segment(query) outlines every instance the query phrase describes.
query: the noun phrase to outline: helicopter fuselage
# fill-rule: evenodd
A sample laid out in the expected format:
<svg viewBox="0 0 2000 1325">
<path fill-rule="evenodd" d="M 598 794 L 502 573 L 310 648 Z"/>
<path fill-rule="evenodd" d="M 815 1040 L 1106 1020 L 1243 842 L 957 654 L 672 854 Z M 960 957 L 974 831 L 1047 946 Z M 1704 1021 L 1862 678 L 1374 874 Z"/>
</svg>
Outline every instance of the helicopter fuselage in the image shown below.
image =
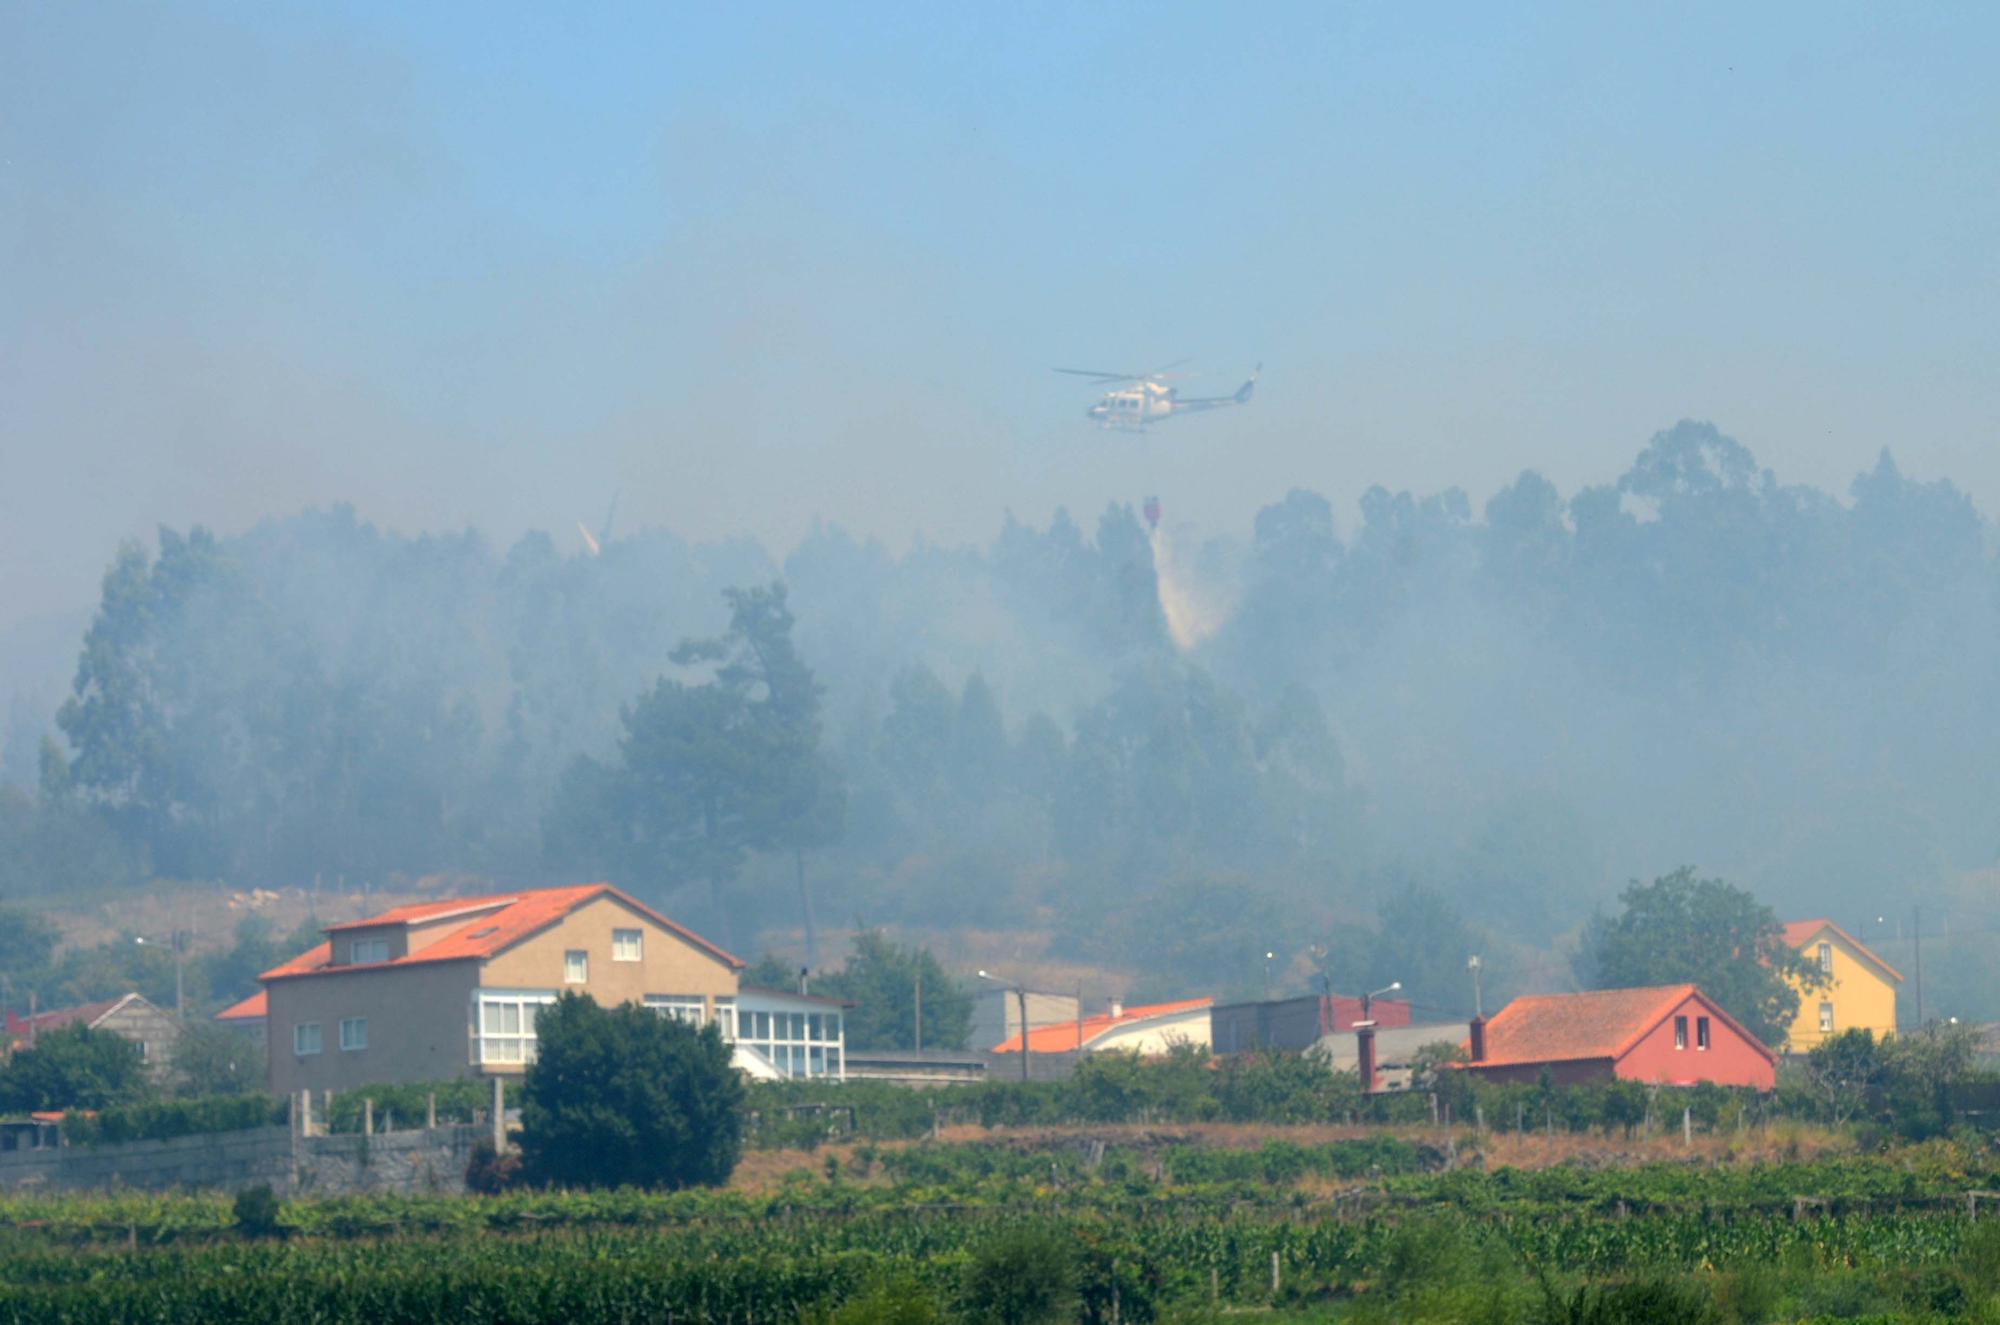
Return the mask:
<svg viewBox="0 0 2000 1325">
<path fill-rule="evenodd" d="M 1141 382 L 1130 387 L 1108 392 L 1087 411 L 1087 417 L 1103 427 L 1131 430 L 1143 429 L 1146 425 L 1169 417 L 1175 410 L 1175 390 L 1152 382 Z"/>
</svg>

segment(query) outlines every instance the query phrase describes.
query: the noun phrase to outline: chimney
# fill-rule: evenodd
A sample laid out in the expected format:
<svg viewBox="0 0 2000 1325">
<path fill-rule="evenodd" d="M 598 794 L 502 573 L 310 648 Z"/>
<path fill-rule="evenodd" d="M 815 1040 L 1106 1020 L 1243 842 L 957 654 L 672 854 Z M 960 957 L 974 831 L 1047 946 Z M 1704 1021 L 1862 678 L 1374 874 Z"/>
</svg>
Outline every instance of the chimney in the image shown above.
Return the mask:
<svg viewBox="0 0 2000 1325">
<path fill-rule="evenodd" d="M 1124 1011 L 1124 1006 L 1121 998 L 1113 997 L 1109 1002 L 1109 1015 L 1113 1020 L 1122 1017 Z"/>
<path fill-rule="evenodd" d="M 1375 1052 L 1375 1024 L 1371 1021 L 1358 1024 L 1356 1030 L 1358 1053 L 1358 1070 L 1364 1094 L 1376 1091 Z"/>
<path fill-rule="evenodd" d="M 1486 1023 L 1483 1016 L 1475 1016 L 1469 1024 L 1470 1042 L 1470 1061 L 1476 1063 L 1484 1061 L 1486 1056 Z"/>
</svg>

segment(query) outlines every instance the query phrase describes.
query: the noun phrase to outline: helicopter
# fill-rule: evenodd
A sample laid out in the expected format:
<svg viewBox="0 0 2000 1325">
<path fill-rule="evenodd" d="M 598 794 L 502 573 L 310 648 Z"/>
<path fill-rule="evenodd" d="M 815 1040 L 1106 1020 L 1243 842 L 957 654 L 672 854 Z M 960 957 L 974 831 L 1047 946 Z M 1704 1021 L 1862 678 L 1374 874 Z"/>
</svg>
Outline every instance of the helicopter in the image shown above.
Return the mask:
<svg viewBox="0 0 2000 1325">
<path fill-rule="evenodd" d="M 1178 414 L 1248 404 L 1261 373 L 1261 363 L 1237 392 L 1227 396 L 1181 398 L 1176 389 L 1165 384 L 1170 371 L 1189 361 L 1182 360 L 1151 372 L 1134 374 L 1060 368 L 1056 372 L 1092 378 L 1096 384 L 1113 387 L 1085 415 L 1102 427 L 1141 432 L 1146 426 Z"/>
</svg>

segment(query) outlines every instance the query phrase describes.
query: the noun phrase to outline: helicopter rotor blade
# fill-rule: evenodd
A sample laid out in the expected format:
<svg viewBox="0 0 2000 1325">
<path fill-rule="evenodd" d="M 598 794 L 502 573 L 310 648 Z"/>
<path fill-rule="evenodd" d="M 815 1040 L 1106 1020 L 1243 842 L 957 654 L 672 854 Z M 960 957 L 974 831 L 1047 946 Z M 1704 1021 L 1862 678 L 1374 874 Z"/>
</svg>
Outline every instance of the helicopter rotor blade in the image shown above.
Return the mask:
<svg viewBox="0 0 2000 1325">
<path fill-rule="evenodd" d="M 1052 371 L 1065 374 L 1083 376 L 1107 382 L 1142 380 L 1145 375 L 1067 368 L 1056 368 Z"/>
</svg>

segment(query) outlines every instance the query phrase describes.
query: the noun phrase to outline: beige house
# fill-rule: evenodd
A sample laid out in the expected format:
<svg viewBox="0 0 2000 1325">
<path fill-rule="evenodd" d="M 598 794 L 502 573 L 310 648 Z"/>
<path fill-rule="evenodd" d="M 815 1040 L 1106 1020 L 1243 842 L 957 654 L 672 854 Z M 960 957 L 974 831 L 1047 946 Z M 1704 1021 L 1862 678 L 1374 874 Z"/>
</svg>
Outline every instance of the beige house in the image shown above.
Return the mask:
<svg viewBox="0 0 2000 1325">
<path fill-rule="evenodd" d="M 24 1019 L 8 1012 L 6 1026 L 10 1048 L 16 1051 L 32 1047 L 36 1036 L 74 1024 L 111 1031 L 135 1043 L 155 1074 L 164 1073 L 170 1065 L 175 1042 L 181 1029 L 179 1020 L 134 991 L 119 998 L 40 1013 Z"/>
<path fill-rule="evenodd" d="M 738 1042 L 739 959 L 605 883 L 402 906 L 365 919 L 327 927 L 328 942 L 262 975 L 269 1089 L 276 1094 L 454 1077 L 520 1074 L 535 1058 L 537 1013 L 566 990 L 587 994 L 604 1006 L 633 1002 L 698 1025 L 716 1021 L 727 1039 Z M 739 1065 L 758 1076 L 844 1075 L 844 1026 L 839 1004 L 775 991 L 744 991 L 757 1010 L 736 1053 Z"/>
</svg>

